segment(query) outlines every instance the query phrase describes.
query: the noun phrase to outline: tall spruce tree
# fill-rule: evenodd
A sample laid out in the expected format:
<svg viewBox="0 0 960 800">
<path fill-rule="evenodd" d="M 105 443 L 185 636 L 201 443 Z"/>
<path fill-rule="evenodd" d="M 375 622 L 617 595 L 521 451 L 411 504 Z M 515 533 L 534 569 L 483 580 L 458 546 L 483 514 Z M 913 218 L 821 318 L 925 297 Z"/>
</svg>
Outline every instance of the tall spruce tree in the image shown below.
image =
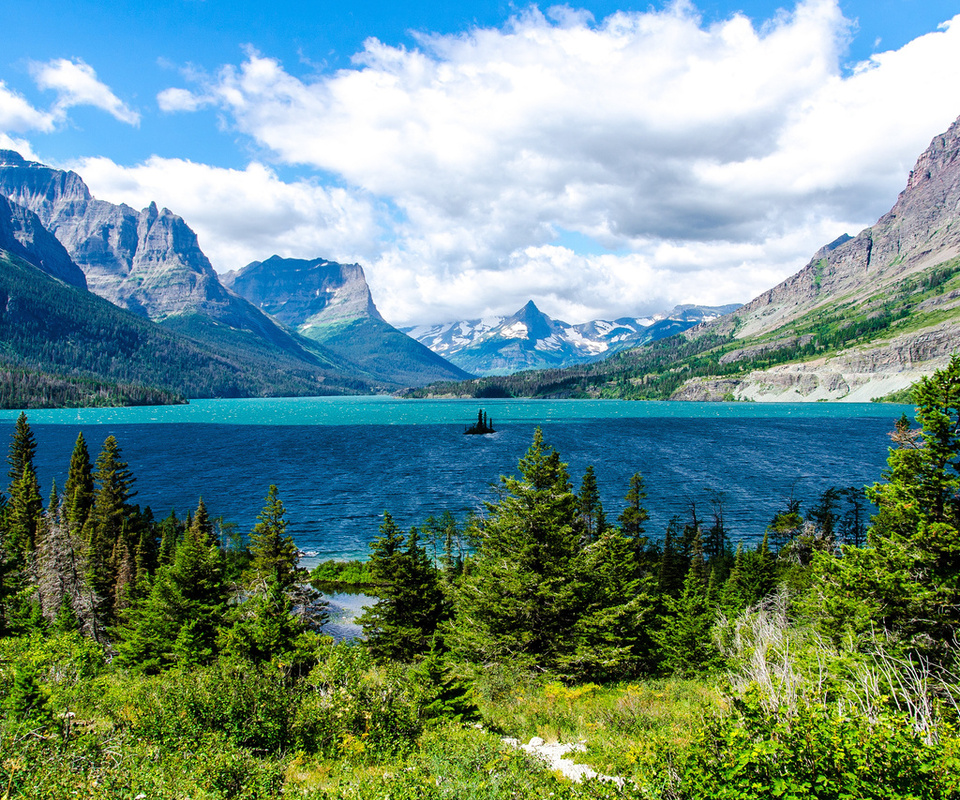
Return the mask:
<svg viewBox="0 0 960 800">
<path fill-rule="evenodd" d="M 683 590 L 679 598 L 666 599 L 666 613 L 660 617 L 660 628 L 656 636 L 663 668 L 669 672 L 682 675 L 696 673 L 717 665 L 718 653 L 711 637 L 711 629 L 715 620 L 715 611 L 708 598 L 708 575 L 702 547 L 702 538 L 698 531 L 693 541 L 690 563 L 684 582 Z"/>
<path fill-rule="evenodd" d="M 512 663 L 544 669 L 554 669 L 573 647 L 572 632 L 581 609 L 576 559 L 580 549 L 580 537 L 576 529 L 577 499 L 571 490 L 566 465 L 561 462 L 559 454 L 544 442 L 541 429 L 537 429 L 532 445 L 518 464 L 520 477 L 501 477 L 501 496 L 498 502 L 487 504 L 487 519 L 478 520 L 474 536 L 478 550 L 466 566 L 456 594 L 456 624 L 451 626 L 447 640 L 460 656 L 477 663 Z"/>
<path fill-rule="evenodd" d="M 121 457 L 121 450 L 114 436 L 110 435 L 106 439 L 96 463 L 94 504 L 83 531 L 87 552 L 87 580 L 93 593 L 102 600 L 97 611 L 105 623 L 112 623 L 118 597 L 116 589 L 119 564 L 127 548 L 124 535 L 124 527 L 128 512 L 128 502 L 135 494 L 132 490 L 134 477 Z"/>
<path fill-rule="evenodd" d="M 884 480 L 867 489 L 868 497 L 877 507 L 865 548 L 844 547 L 842 559 L 826 553 L 815 554 L 812 590 L 817 600 L 814 618 L 832 636 L 841 637 L 850 632 L 859 635 L 874 630 L 884 630 L 906 650 L 919 651 L 936 660 L 953 660 L 953 643 L 960 632 L 960 356 L 954 355 L 947 367 L 921 380 L 914 392 L 920 429 L 911 428 L 909 421 L 901 417 L 892 435 L 896 448 L 890 450 Z"/>
<path fill-rule="evenodd" d="M 618 518 L 618 522 L 623 535 L 639 543 L 645 543 L 645 523 L 649 519 L 649 515 L 643 503 L 647 496 L 644 478 L 640 472 L 636 472 L 630 477 L 629 489 L 625 498 L 627 505 Z"/>
<path fill-rule="evenodd" d="M 568 679 L 609 681 L 626 679 L 652 667 L 652 644 L 651 635 L 656 609 L 654 576 L 642 574 L 637 558 L 635 542 L 615 529 L 606 529 L 598 540 L 585 548 L 578 558 L 578 571 L 582 580 L 580 602 L 582 607 L 573 629 L 574 651 L 560 660 L 560 670 Z"/>
<path fill-rule="evenodd" d="M 78 435 L 71 458 L 64 494 L 64 513 L 67 524 L 76 532 L 81 531 L 90 515 L 94 501 L 94 486 L 93 471 L 86 442 L 81 431 Z"/>
<path fill-rule="evenodd" d="M 390 514 L 385 512 L 379 535 L 371 544 L 370 572 L 380 586 L 377 603 L 367 609 L 359 620 L 363 628 L 367 647 L 377 660 L 413 661 L 430 649 L 433 636 L 445 613 L 444 598 L 438 571 L 419 540 L 419 531 L 414 527 L 405 539 Z"/>
<path fill-rule="evenodd" d="M 584 544 L 595 541 L 603 532 L 607 525 L 603 509 L 594 469 L 592 465 L 588 465 L 585 471 L 577 498 L 577 506 L 578 522 Z"/>
<path fill-rule="evenodd" d="M 9 494 L 12 494 L 14 484 L 20 480 L 27 465 L 33 468 L 33 461 L 37 446 L 34 435 L 30 427 L 25 413 L 21 412 L 17 419 L 14 433 L 8 455 L 9 470 L 8 474 L 10 489 Z"/>
<path fill-rule="evenodd" d="M 251 568 L 256 578 L 268 585 L 276 586 L 282 591 L 286 591 L 292 587 L 297 580 L 298 550 L 292 537 L 287 534 L 286 512 L 276 485 L 271 485 L 269 489 L 257 522 L 250 537 Z"/>
<path fill-rule="evenodd" d="M 220 552 L 203 521 L 204 513 L 197 513 L 177 549 L 173 563 L 159 567 L 148 596 L 123 612 L 119 628 L 118 657 L 125 665 L 152 672 L 174 665 L 189 666 L 210 662 L 217 653 L 217 638 L 226 613 L 228 592 L 223 577 L 223 566 Z"/>
</svg>

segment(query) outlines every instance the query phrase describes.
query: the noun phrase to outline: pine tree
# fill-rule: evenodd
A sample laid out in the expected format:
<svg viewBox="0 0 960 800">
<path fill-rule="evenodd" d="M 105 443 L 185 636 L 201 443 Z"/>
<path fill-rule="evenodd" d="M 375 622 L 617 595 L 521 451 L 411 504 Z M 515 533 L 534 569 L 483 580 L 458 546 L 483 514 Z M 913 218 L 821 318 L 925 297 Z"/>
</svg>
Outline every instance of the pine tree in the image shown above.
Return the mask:
<svg viewBox="0 0 960 800">
<path fill-rule="evenodd" d="M 878 507 L 864 548 L 846 547 L 840 560 L 822 552 L 815 557 L 812 586 L 818 604 L 812 613 L 828 635 L 840 637 L 849 631 L 857 635 L 872 629 L 886 630 L 899 641 L 901 647 L 922 652 L 931 659 L 952 659 L 952 643 L 960 631 L 960 356 L 954 355 L 947 367 L 921 380 L 914 392 L 920 429 L 915 429 L 902 417 L 891 436 L 898 447 L 890 450 L 884 480 L 867 489 L 868 498 Z"/>
<path fill-rule="evenodd" d="M 655 578 L 641 574 L 635 551 L 635 542 L 615 529 L 607 529 L 598 540 L 587 547 L 578 558 L 578 572 L 582 576 L 581 599 L 582 609 L 573 630 L 575 649 L 571 656 L 561 659 L 560 668 L 567 679 L 607 681 L 627 679 L 652 666 L 650 636 L 656 605 L 654 596 Z"/>
<path fill-rule="evenodd" d="M 21 477 L 12 484 L 5 515 L 6 531 L 5 545 L 16 569 L 25 570 L 29 563 L 30 557 L 35 548 L 38 529 L 43 508 L 39 485 L 31 461 L 24 461 Z"/>
<path fill-rule="evenodd" d="M 158 550 L 157 559 L 159 565 L 168 564 L 173 562 L 176 549 L 179 541 L 182 537 L 184 531 L 184 527 L 176 517 L 175 511 L 172 510 L 169 516 L 160 523 L 161 536 Z"/>
<path fill-rule="evenodd" d="M 292 587 L 297 580 L 298 550 L 292 537 L 286 534 L 287 522 L 285 518 L 285 509 L 275 485 L 270 485 L 263 508 L 258 516 L 258 520 L 250 537 L 250 549 L 252 560 L 251 568 L 256 578 L 268 585 L 273 585 L 285 592 Z"/>
<path fill-rule="evenodd" d="M 370 572 L 381 586 L 377 603 L 366 610 L 359 620 L 364 630 L 366 645 L 377 660 L 413 661 L 429 648 L 431 640 L 445 613 L 444 599 L 437 570 L 420 542 L 417 528 L 412 528 L 405 542 L 400 530 L 389 514 L 385 512 L 379 536 L 371 545 L 372 554 L 369 564 Z"/>
<path fill-rule="evenodd" d="M 696 673 L 717 665 L 718 654 L 711 637 L 711 629 L 715 620 L 715 612 L 708 600 L 708 579 L 706 565 L 704 560 L 701 535 L 697 534 L 693 540 L 691 558 L 681 595 L 676 599 L 671 598 L 666 601 L 666 613 L 660 617 L 661 628 L 656 635 L 663 667 L 669 672 L 682 675 Z"/>
<path fill-rule="evenodd" d="M 81 431 L 78 435 L 71 458 L 68 476 L 64 493 L 65 517 L 67 522 L 73 530 L 78 532 L 82 530 L 93 508 L 94 496 L 94 483 L 92 467 L 86 443 Z"/>
<path fill-rule="evenodd" d="M 118 571 L 118 556 L 123 557 L 126 545 L 122 541 L 129 500 L 135 493 L 131 491 L 134 479 L 126 463 L 121 458 L 121 449 L 111 434 L 106 440 L 96 463 L 95 482 L 96 488 L 93 507 L 84 529 L 84 537 L 87 547 L 87 580 L 94 594 L 103 599 L 99 612 L 106 623 L 112 620 L 112 614 L 117 602 L 116 586 Z"/>
<path fill-rule="evenodd" d="M 682 589 L 687 568 L 682 555 L 678 550 L 677 543 L 681 541 L 682 533 L 679 518 L 675 516 L 669 522 L 665 532 L 664 542 L 657 570 L 657 593 L 661 598 L 672 597 L 678 597 Z"/>
<path fill-rule="evenodd" d="M 477 542 L 477 552 L 467 564 L 456 594 L 457 619 L 447 638 L 451 647 L 462 657 L 477 663 L 507 662 L 546 669 L 553 668 L 572 646 L 571 634 L 580 610 L 575 560 L 580 550 L 580 538 L 575 528 L 578 500 L 571 490 L 567 470 L 556 451 L 546 445 L 538 428 L 531 446 L 518 465 L 521 477 L 501 477 L 501 499 L 487 504 L 488 518 L 479 521 L 473 536 Z"/>
<path fill-rule="evenodd" d="M 590 464 L 586 469 L 577 498 L 578 521 L 582 537 L 585 544 L 596 540 L 603 532 L 606 527 L 606 523 L 594 469 Z"/>
<path fill-rule="evenodd" d="M 147 597 L 124 611 L 119 629 L 118 656 L 122 664 L 152 672 L 173 665 L 189 666 L 209 662 L 217 654 L 217 637 L 226 612 L 227 590 L 223 578 L 223 566 L 218 546 L 211 538 L 202 514 L 197 513 L 177 550 L 174 562 L 159 568 Z"/>
<path fill-rule="evenodd" d="M 10 483 L 9 494 L 13 495 L 13 487 L 23 476 L 24 468 L 29 465 L 33 469 L 33 461 L 37 446 L 35 438 L 30 427 L 25 413 L 21 412 L 17 419 L 15 430 L 8 456 L 9 469 L 8 476 Z"/>
<path fill-rule="evenodd" d="M 639 471 L 630 478 L 629 490 L 625 498 L 628 504 L 618 518 L 618 522 L 623 535 L 639 543 L 646 541 L 644 536 L 645 530 L 644 525 L 650 517 L 643 503 L 647 496 L 644 479 Z"/>
</svg>

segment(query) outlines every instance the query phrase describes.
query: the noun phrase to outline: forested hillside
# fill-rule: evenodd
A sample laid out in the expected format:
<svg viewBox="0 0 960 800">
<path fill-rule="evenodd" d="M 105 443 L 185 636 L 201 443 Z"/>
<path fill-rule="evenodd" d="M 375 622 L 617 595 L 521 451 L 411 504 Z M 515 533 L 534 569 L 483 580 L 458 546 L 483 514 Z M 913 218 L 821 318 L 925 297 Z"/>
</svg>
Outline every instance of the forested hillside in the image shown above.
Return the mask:
<svg viewBox="0 0 960 800">
<path fill-rule="evenodd" d="M 477 517 L 433 517 L 405 530 L 387 509 L 364 570 L 353 571 L 379 595 L 361 618 L 365 640 L 336 643 L 324 636 L 325 608 L 300 571 L 278 487 L 269 486 L 257 524 L 247 537 L 203 504 L 161 520 L 133 503 L 137 482 L 114 436 L 107 437 L 94 463 L 81 432 L 63 482 L 44 504 L 33 467 L 36 440 L 23 414 L 13 431 L 0 529 L 0 775 L 7 797 L 402 798 L 940 798 L 960 796 L 960 684 L 956 639 L 960 618 L 960 364 L 959 357 L 917 387 L 917 423 L 893 419 L 888 469 L 865 494 L 852 487 L 830 488 L 809 510 L 792 501 L 772 518 L 762 543 L 749 547 L 729 542 L 721 505 L 650 530 L 643 474 L 633 474 L 620 509 L 603 509 L 597 492 L 604 465 L 587 468 L 577 483 L 541 432 Z M 503 736 L 584 742 L 577 758 L 611 779 L 574 783 L 558 778 Z"/>
<path fill-rule="evenodd" d="M 236 331 L 217 350 L 190 339 L 188 326 L 183 337 L 115 307 L 101 298 L 50 277 L 25 261 L 0 250 L 0 369 L 6 370 L 11 407 L 27 407 L 31 395 L 43 399 L 42 405 L 102 405 L 98 398 L 119 399 L 123 404 L 173 401 L 185 397 L 234 397 L 266 394 L 311 395 L 369 391 L 368 385 L 359 380 L 349 383 L 300 362 L 300 369 L 281 355 L 263 353 L 234 341 Z"/>
</svg>

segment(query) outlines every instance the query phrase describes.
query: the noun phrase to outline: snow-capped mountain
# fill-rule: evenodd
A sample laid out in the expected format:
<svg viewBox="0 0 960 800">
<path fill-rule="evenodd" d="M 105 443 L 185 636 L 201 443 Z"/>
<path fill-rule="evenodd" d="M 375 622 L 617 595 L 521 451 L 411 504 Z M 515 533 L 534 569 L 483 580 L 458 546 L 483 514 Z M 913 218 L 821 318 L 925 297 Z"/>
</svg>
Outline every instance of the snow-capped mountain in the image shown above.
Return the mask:
<svg viewBox="0 0 960 800">
<path fill-rule="evenodd" d="M 521 370 L 565 366 L 597 360 L 616 352 L 681 332 L 699 323 L 717 318 L 738 308 L 737 304 L 719 307 L 687 305 L 679 306 L 669 313 L 643 318 L 622 318 L 612 321 L 598 320 L 576 325 L 553 319 L 541 312 L 532 300 L 514 315 L 507 317 L 492 317 L 404 329 L 409 335 L 464 370 L 479 375 L 507 374 Z"/>
</svg>

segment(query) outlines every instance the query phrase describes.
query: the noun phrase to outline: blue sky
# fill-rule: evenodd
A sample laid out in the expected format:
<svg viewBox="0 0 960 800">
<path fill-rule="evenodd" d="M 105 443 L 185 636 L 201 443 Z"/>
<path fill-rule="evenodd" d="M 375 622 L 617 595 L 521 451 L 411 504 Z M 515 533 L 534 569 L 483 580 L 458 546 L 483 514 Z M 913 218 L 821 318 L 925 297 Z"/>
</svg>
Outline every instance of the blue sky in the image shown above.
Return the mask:
<svg viewBox="0 0 960 800">
<path fill-rule="evenodd" d="M 570 321 L 651 313 L 679 302 L 722 303 L 747 300 L 801 267 L 821 244 L 870 224 L 891 206 L 918 154 L 960 114 L 960 20 L 957 2 L 807 0 L 798 4 L 703 2 L 638 4 L 599 2 L 555 7 L 493 2 L 403 4 L 178 0 L 152 2 L 3 2 L 4 47 L 0 57 L 0 143 L 50 164 L 77 169 L 98 197 L 141 207 L 154 199 L 187 219 L 218 271 L 277 254 L 361 262 L 384 316 L 400 325 L 514 312 L 531 296 L 547 312 Z"/>
</svg>

